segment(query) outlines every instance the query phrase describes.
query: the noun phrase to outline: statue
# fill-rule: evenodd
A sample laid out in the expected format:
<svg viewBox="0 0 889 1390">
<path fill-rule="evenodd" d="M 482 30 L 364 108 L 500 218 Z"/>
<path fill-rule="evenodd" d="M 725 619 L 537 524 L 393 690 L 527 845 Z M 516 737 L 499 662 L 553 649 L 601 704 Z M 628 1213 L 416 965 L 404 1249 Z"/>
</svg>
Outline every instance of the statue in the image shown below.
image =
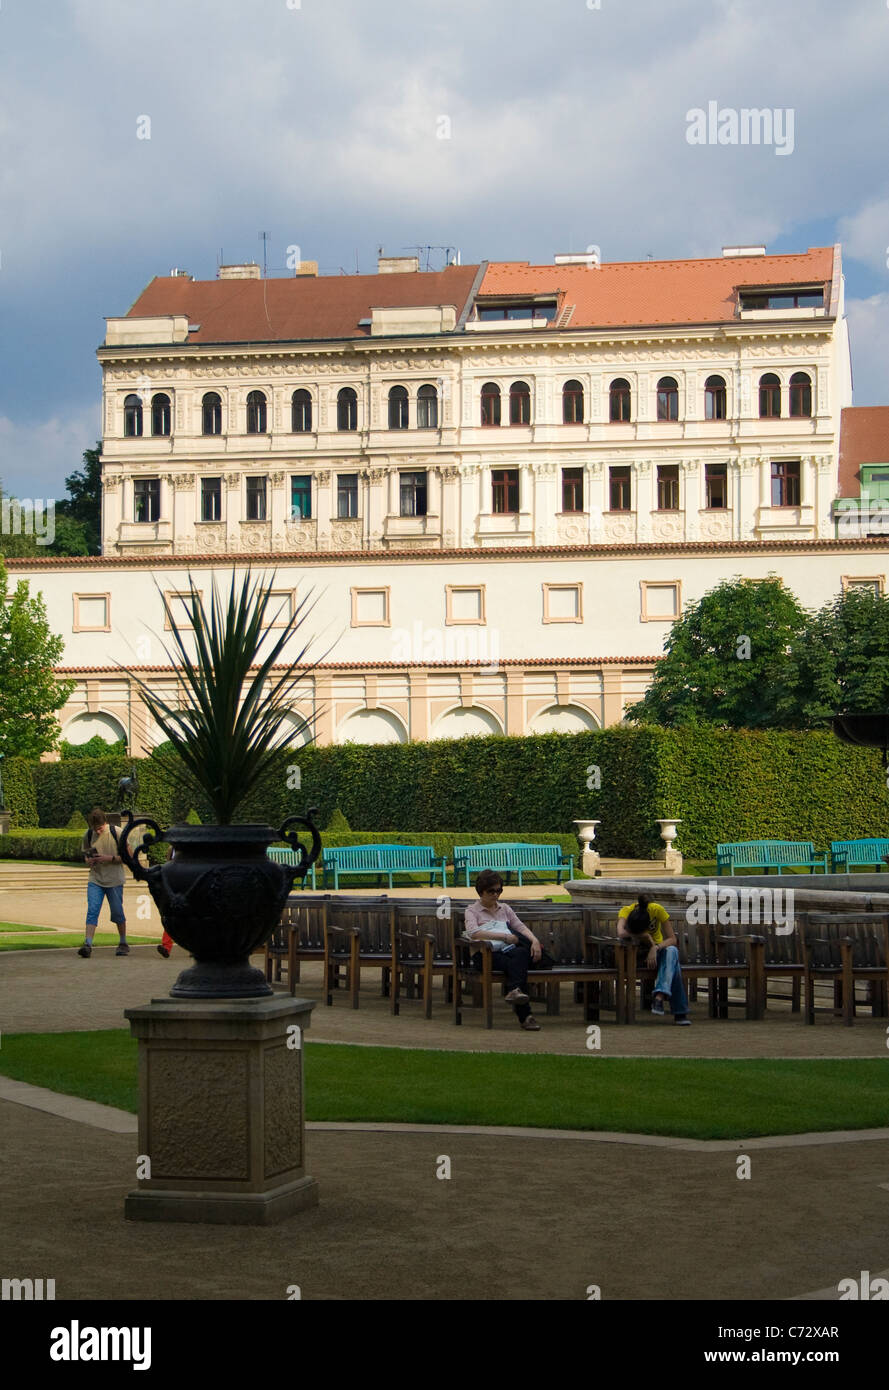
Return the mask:
<svg viewBox="0 0 889 1390">
<path fill-rule="evenodd" d="M 130 776 L 120 778 L 118 786 L 118 809 L 135 811 L 136 799 L 138 795 L 139 786 L 135 768 L 132 769 Z"/>
</svg>

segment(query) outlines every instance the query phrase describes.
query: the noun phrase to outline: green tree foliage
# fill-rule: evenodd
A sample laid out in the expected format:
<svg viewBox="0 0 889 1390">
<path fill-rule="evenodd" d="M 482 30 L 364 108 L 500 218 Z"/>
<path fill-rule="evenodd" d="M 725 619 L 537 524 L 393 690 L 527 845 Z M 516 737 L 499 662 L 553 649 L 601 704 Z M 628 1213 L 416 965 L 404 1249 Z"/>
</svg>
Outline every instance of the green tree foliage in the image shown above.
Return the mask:
<svg viewBox="0 0 889 1390">
<path fill-rule="evenodd" d="M 120 740 L 113 742 L 109 742 L 100 735 L 96 735 L 82 744 L 73 744 L 63 740 L 60 745 L 61 759 L 75 759 L 124 756 L 127 750 L 126 740 Z"/>
<path fill-rule="evenodd" d="M 778 576 L 772 574 L 765 580 L 736 579 L 719 584 L 675 621 L 665 642 L 665 656 L 657 665 L 652 684 L 643 699 L 626 712 L 627 721 L 677 727 L 707 724 L 727 728 L 757 728 L 796 724 L 790 688 L 795 676 L 787 656 L 806 628 L 808 615 Z"/>
<path fill-rule="evenodd" d="M 30 597 L 28 581 L 19 581 L 10 595 L 7 569 L 0 563 L 0 750 L 8 757 L 12 755 L 38 757 L 55 747 L 60 730 L 57 714 L 74 688 L 74 682 L 56 679 L 53 669 L 62 655 L 64 644 L 62 637 L 51 633 L 42 596 Z"/>
<path fill-rule="evenodd" d="M 84 450 L 83 457 L 84 468 L 76 471 L 66 477 L 65 481 L 68 497 L 57 504 L 57 531 L 62 517 L 69 525 L 77 527 L 87 548 L 83 550 L 61 551 L 57 553 L 82 554 L 99 554 L 101 550 L 101 442 L 97 441 L 95 448 Z"/>
<path fill-rule="evenodd" d="M 800 727 L 823 725 L 837 712 L 873 713 L 889 711 L 889 596 L 858 590 L 849 590 L 824 607 L 810 619 L 805 630 L 794 643 L 789 658 L 788 693 L 783 712 L 785 722 Z"/>
</svg>

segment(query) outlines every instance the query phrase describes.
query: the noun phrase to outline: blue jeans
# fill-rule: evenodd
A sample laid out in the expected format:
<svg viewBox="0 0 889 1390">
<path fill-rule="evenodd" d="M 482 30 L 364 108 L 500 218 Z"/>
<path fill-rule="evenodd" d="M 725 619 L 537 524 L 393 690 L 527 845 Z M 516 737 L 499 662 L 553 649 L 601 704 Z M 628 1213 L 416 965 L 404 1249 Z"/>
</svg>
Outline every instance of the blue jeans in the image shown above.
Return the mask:
<svg viewBox="0 0 889 1390">
<path fill-rule="evenodd" d="M 104 887 L 88 880 L 87 887 L 87 904 L 86 927 L 97 927 L 100 910 L 104 900 L 107 895 L 112 922 L 118 925 L 125 926 L 125 918 L 123 902 L 123 884 Z"/>
<path fill-rule="evenodd" d="M 674 946 L 658 946 L 657 951 L 657 975 L 654 987 L 654 993 L 661 993 L 670 996 L 672 1015 L 687 1015 L 689 1007 L 681 972 L 678 949 Z"/>
</svg>

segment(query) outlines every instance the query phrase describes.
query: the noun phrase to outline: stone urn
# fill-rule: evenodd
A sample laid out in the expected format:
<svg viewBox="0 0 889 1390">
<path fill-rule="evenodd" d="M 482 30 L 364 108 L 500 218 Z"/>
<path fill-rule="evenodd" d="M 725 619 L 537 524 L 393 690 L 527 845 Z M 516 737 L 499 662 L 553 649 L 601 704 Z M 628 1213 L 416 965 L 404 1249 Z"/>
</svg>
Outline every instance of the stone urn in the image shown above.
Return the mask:
<svg viewBox="0 0 889 1390">
<path fill-rule="evenodd" d="M 682 823 L 681 819 L 673 817 L 660 818 L 656 821 L 660 828 L 660 834 L 665 846 L 663 856 L 666 869 L 670 872 L 677 874 L 681 873 L 682 867 L 682 854 L 674 848 L 674 842 L 677 837 L 678 831 L 677 827 Z"/>
<path fill-rule="evenodd" d="M 314 808 L 303 817 L 289 817 L 279 831 L 262 824 L 203 825 L 175 825 L 164 831 L 149 817 L 136 818 L 129 812 L 119 841 L 121 857 L 136 879 L 145 882 L 159 911 L 163 925 L 174 941 L 194 957 L 195 964 L 181 972 L 169 994 L 176 999 L 258 998 L 274 994 L 262 971 L 249 964 L 249 957 L 273 933 L 295 880 L 303 878 L 321 851 L 321 836 L 313 820 Z M 283 838 L 297 854 L 294 866 L 269 861 L 266 852 L 270 844 Z M 150 868 L 139 861 L 152 845 L 163 842 L 172 848 L 174 856 Z M 300 825 L 311 833 L 311 848 L 304 846 L 291 826 Z M 136 827 L 147 827 L 132 853 L 126 842 Z"/>
<path fill-rule="evenodd" d="M 590 877 L 594 877 L 601 873 L 601 863 L 600 856 L 597 850 L 593 848 L 597 828 L 602 822 L 597 819 L 575 819 L 576 834 L 581 848 L 581 865 L 583 872 Z"/>
</svg>

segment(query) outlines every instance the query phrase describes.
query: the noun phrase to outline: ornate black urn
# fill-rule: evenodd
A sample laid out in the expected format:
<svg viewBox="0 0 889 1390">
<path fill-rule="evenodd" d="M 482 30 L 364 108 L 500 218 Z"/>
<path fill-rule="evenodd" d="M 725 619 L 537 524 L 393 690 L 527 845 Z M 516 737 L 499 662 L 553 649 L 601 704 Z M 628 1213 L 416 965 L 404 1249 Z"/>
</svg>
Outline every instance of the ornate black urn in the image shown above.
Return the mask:
<svg viewBox="0 0 889 1390">
<path fill-rule="evenodd" d="M 833 718 L 832 725 L 834 734 L 843 742 L 858 745 L 872 746 L 881 748 L 884 768 L 889 757 L 889 713 L 838 713 Z"/>
<path fill-rule="evenodd" d="M 266 941 L 277 924 L 294 881 L 303 878 L 321 851 L 321 837 L 313 819 L 317 808 L 311 808 L 304 817 L 288 817 L 279 831 L 262 824 L 203 825 L 174 825 L 165 832 L 149 817 L 134 818 L 130 810 L 119 838 L 121 857 L 136 879 L 145 882 L 159 910 L 164 927 L 175 942 L 194 956 L 195 964 L 181 972 L 169 994 L 182 999 L 252 998 L 273 994 L 262 971 L 250 965 L 249 955 Z M 297 865 L 284 865 L 268 860 L 266 851 L 271 844 L 283 838 L 297 854 Z M 147 866 L 147 850 L 161 841 L 172 847 L 173 856 L 160 865 Z M 132 853 L 126 842 L 136 827 L 147 827 L 147 832 Z M 311 835 L 311 848 L 302 845 L 294 826 L 303 826 Z M 139 855 L 146 856 L 146 866 L 140 862 Z"/>
</svg>

